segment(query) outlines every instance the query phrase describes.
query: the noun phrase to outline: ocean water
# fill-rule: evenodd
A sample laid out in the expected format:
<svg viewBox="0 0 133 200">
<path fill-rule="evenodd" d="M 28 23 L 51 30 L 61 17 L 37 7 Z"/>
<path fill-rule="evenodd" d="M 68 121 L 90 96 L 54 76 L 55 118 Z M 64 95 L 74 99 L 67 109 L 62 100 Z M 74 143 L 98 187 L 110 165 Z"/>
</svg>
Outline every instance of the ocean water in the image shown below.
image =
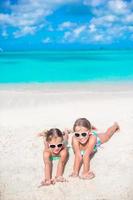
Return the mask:
<svg viewBox="0 0 133 200">
<path fill-rule="evenodd" d="M 119 81 L 133 81 L 133 50 L 123 50 L 119 51 L 115 50 L 95 50 L 91 51 L 46 51 L 40 52 L 42 51 L 34 52 L 0 52 L 0 83 L 41 83 L 70 82 L 86 82 Z"/>
</svg>

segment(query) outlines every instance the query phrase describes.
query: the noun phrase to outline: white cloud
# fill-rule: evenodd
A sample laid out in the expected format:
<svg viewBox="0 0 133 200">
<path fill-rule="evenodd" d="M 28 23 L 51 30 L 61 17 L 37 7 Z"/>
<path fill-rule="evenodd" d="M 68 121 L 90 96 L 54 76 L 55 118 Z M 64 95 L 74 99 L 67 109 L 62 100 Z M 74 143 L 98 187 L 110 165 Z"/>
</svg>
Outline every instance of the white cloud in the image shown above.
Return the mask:
<svg viewBox="0 0 133 200">
<path fill-rule="evenodd" d="M 123 0 L 105 0 L 103 5 L 103 1 L 93 0 L 85 0 L 84 3 L 85 4 L 89 6 L 93 15 L 90 21 L 80 24 L 80 27 L 78 24 L 74 27 L 72 27 L 65 32 L 64 37 L 64 41 L 69 42 L 73 42 L 78 41 L 76 42 L 93 43 L 112 43 L 117 41 L 120 39 L 124 39 L 129 38 L 130 40 L 133 29 L 132 22 L 133 24 L 133 16 L 132 12 L 133 8 L 133 0 L 131 2 L 127 2 Z"/>
<path fill-rule="evenodd" d="M 96 30 L 96 26 L 94 24 L 90 24 L 89 27 L 89 32 L 95 32 Z"/>
<path fill-rule="evenodd" d="M 64 33 L 64 40 L 68 40 L 71 36 L 71 32 L 68 31 Z"/>
<path fill-rule="evenodd" d="M 81 26 L 73 30 L 73 33 L 75 38 L 79 37 L 79 36 L 86 28 L 86 26 L 84 25 L 82 26 Z"/>
<path fill-rule="evenodd" d="M 58 30 L 62 31 L 66 29 L 70 29 L 76 26 L 76 23 L 70 22 L 71 21 L 68 21 L 64 22 L 60 24 L 59 23 Z"/>
<path fill-rule="evenodd" d="M 33 26 L 35 27 L 28 26 L 24 26 L 23 29 L 19 30 L 15 32 L 14 33 L 14 37 L 17 38 L 24 36 L 28 34 L 33 35 L 36 31 L 37 27 Z"/>
<path fill-rule="evenodd" d="M 103 35 L 94 35 L 93 40 L 95 41 L 99 41 L 97 42 L 102 41 L 104 40 L 104 39 Z"/>
<path fill-rule="evenodd" d="M 86 5 L 95 6 L 93 7 L 98 6 L 105 3 L 106 0 L 84 0 L 84 4 Z"/>
<path fill-rule="evenodd" d="M 53 11 L 63 4 L 66 4 L 66 1 L 62 0 L 37 0 L 39 1 L 31 0 L 22 0 L 17 2 L 19 3 L 15 5 L 8 5 L 11 11 L 11 14 L 7 14 L 1 13 L 0 16 L 0 22 L 2 25 L 6 25 L 14 27 L 19 29 L 14 33 L 15 38 L 17 35 L 21 36 L 33 33 L 33 27 L 36 27 L 41 25 L 41 24 L 45 25 L 46 24 L 45 17 L 53 13 Z M 67 3 L 76 2 L 80 1 L 78 0 L 67 0 Z"/>
<path fill-rule="evenodd" d="M 132 1 L 132 2 L 126 2 L 123 0 L 108 0 L 110 1 L 106 1 L 104 5 L 100 6 L 100 8 L 95 5 L 96 6 L 92 8 L 93 17 L 90 21 L 89 28 L 89 33 L 85 33 L 88 34 L 88 37 L 90 41 L 95 41 L 99 42 L 103 40 L 103 42 L 113 42 L 117 40 L 117 39 L 129 37 L 130 39 L 130 33 L 132 29 L 131 24 L 132 26 L 133 20 L 133 16 L 132 11 L 133 7 L 133 0 Z M 89 1 L 90 3 L 93 1 Z M 129 35 L 127 34 L 128 32 L 129 34 Z M 130 25 L 130 29 L 129 27 Z M 103 39 L 104 37 L 104 41 Z"/>
<path fill-rule="evenodd" d="M 126 15 L 123 21 L 130 23 L 133 23 L 133 13 Z"/>
<path fill-rule="evenodd" d="M 8 24 L 13 25 L 13 21 L 10 16 L 9 14 L 4 14 L 0 13 L 0 21 L 1 25 L 3 25 L 7 24 L 8 26 Z"/>
<path fill-rule="evenodd" d="M 118 18 L 114 15 L 113 15 L 109 14 L 111 15 L 106 15 L 98 17 L 93 17 L 91 21 L 91 23 L 95 25 L 96 26 L 108 26 L 108 25 L 113 23 L 114 22 L 118 20 Z"/>
<path fill-rule="evenodd" d="M 104 18 L 105 21 L 109 22 L 113 22 L 118 18 L 116 16 L 112 15 L 106 15 Z"/>
<path fill-rule="evenodd" d="M 20 0 L 17 5 L 10 5 L 8 1 L 8 9 L 10 6 L 11 14 L 7 14 L 3 13 L 0 14 L 0 22 L 1 26 L 6 27 L 10 26 L 16 28 L 16 30 L 13 34 L 15 38 L 18 38 L 29 34 L 32 35 L 36 33 L 39 30 L 44 27 L 48 31 L 59 31 L 64 32 L 63 41 L 57 33 L 59 41 L 68 42 L 85 42 L 83 43 L 92 42 L 112 42 L 120 38 L 127 37 L 131 38 L 132 31 L 133 17 L 133 12 L 132 14 L 133 6 L 133 1 L 117 0 L 67 0 L 68 1 L 62 0 L 36 0 L 38 1 L 32 0 Z M 56 9 L 65 4 L 74 3 L 80 2 L 89 7 L 90 15 L 91 19 L 87 21 L 81 22 L 64 21 L 64 22 L 58 25 L 53 29 L 52 25 L 46 21 L 46 17 L 52 14 Z M 9 35 L 4 27 L 2 33 L 3 37 L 7 37 Z M 48 37 L 43 40 L 45 44 L 51 42 L 51 39 Z"/>
<path fill-rule="evenodd" d="M 89 24 L 86 24 L 81 30 L 81 27 L 73 30 L 73 31 L 70 32 L 70 31 L 65 32 L 64 37 L 64 38 L 63 42 L 67 43 L 67 42 L 71 43 L 77 41 L 81 43 L 86 43 L 84 44 L 93 43 L 108 43 L 112 42 L 113 36 L 106 31 L 106 34 L 105 31 L 101 30 L 97 31 L 94 26 L 91 25 L 91 30 Z"/>
<path fill-rule="evenodd" d="M 129 12 L 129 10 L 126 2 L 122 0 L 111 0 L 109 1 L 108 2 L 108 6 L 110 10 L 114 13 L 119 14 L 124 14 Z"/>
<path fill-rule="evenodd" d="M 9 37 L 8 36 L 8 34 L 6 30 L 7 29 L 3 29 L 2 32 L 2 36 L 5 38 Z"/>
<path fill-rule="evenodd" d="M 42 42 L 45 44 L 51 43 L 53 41 L 49 38 L 51 37 L 46 37 L 45 40 L 44 38 Z"/>
<path fill-rule="evenodd" d="M 86 29 L 86 25 L 84 25 L 73 29 L 70 33 L 70 31 L 68 31 L 64 33 L 63 42 L 67 41 L 72 42 L 79 38 L 82 33 L 84 33 L 85 29 Z"/>
</svg>

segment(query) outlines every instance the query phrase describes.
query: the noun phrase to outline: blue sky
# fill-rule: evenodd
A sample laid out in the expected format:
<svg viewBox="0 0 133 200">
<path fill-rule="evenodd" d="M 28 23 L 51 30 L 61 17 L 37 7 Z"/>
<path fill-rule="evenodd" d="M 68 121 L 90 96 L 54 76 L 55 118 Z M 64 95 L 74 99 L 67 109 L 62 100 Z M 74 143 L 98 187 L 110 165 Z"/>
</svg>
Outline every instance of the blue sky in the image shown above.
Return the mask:
<svg viewBox="0 0 133 200">
<path fill-rule="evenodd" d="M 133 0 L 63 0 L 0 0 L 0 51 L 5 50 L 26 50 L 59 49 L 78 49 L 117 48 L 133 48 Z"/>
</svg>

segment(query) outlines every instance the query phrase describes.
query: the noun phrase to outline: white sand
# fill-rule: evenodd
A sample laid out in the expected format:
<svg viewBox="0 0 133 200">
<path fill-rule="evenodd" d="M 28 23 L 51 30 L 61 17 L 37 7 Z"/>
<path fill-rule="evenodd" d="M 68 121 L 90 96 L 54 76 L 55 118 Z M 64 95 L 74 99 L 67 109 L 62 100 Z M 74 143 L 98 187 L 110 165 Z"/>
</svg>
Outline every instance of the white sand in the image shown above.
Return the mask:
<svg viewBox="0 0 133 200">
<path fill-rule="evenodd" d="M 133 84 L 121 85 L 90 85 L 84 84 L 70 85 L 58 86 L 47 85 L 30 85 L 26 86 L 0 85 L 0 200 L 83 200 L 133 200 Z M 77 178 L 73 179 L 68 177 L 72 170 L 73 156 L 72 148 L 70 151 L 70 158 L 66 166 L 65 172 L 65 176 L 70 181 L 66 183 L 58 183 L 53 186 L 38 188 L 37 187 L 42 179 L 43 173 L 43 162 L 42 158 L 43 142 L 41 139 L 36 137 L 36 133 L 46 128 L 58 127 L 63 130 L 65 128 L 71 128 L 75 120 L 80 117 L 87 117 L 99 130 L 103 131 L 115 121 L 119 122 L 121 129 L 120 133 L 115 134 L 109 142 L 102 146 L 91 162 L 91 168 L 96 174 L 95 179 L 87 181 L 81 180 Z"/>
</svg>

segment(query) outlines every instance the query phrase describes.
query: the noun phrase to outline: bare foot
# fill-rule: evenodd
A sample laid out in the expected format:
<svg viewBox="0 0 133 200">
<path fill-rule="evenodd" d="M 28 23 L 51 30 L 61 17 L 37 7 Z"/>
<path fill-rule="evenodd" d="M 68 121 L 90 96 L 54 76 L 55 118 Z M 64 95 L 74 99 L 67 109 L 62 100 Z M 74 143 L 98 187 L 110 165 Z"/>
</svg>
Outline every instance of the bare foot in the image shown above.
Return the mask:
<svg viewBox="0 0 133 200">
<path fill-rule="evenodd" d="M 67 182 L 67 180 L 62 176 L 57 176 L 59 177 L 55 177 L 55 181 L 58 182 Z"/>
<path fill-rule="evenodd" d="M 68 176 L 74 178 L 78 177 L 78 174 L 73 172 L 72 172 L 73 173 Z"/>
<path fill-rule="evenodd" d="M 93 130 L 97 131 L 98 129 L 94 126 L 92 124 L 92 130 Z"/>
<path fill-rule="evenodd" d="M 50 180 L 45 179 L 45 180 L 41 182 L 41 184 L 37 187 L 39 188 L 44 186 L 48 186 L 52 184 L 55 184 L 55 181 L 52 179 L 48 179 Z"/>
<path fill-rule="evenodd" d="M 113 125 L 115 129 L 115 131 L 120 131 L 120 127 L 118 123 L 116 122 L 114 122 L 114 125 Z"/>
<path fill-rule="evenodd" d="M 95 176 L 96 175 L 92 172 L 88 172 L 88 173 L 81 176 L 79 177 L 82 179 L 86 180 L 93 179 Z"/>
</svg>

